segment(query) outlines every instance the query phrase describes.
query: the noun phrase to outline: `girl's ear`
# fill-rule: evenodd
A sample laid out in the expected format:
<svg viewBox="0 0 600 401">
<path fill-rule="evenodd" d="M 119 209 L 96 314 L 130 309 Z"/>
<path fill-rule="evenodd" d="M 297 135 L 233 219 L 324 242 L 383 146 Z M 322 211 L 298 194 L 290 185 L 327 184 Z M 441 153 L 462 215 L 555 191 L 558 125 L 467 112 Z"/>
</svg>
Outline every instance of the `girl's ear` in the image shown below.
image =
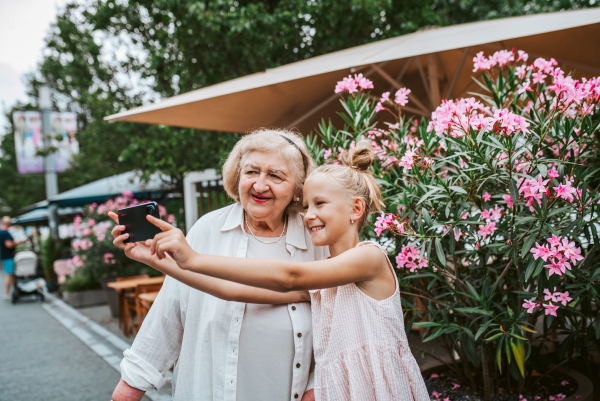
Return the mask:
<svg viewBox="0 0 600 401">
<path fill-rule="evenodd" d="M 366 208 L 366 205 L 364 200 L 359 198 L 355 198 L 352 204 L 351 221 L 355 222 L 361 219 L 361 218 L 365 212 Z"/>
</svg>

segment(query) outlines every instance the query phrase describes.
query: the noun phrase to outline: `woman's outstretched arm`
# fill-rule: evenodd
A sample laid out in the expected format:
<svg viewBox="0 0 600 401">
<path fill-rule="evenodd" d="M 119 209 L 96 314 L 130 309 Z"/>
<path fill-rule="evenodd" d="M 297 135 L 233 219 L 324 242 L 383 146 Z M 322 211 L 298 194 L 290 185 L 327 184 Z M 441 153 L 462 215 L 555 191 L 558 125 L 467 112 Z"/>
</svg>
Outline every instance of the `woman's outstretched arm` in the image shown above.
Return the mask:
<svg viewBox="0 0 600 401">
<path fill-rule="evenodd" d="M 148 216 L 148 220 L 164 231 L 156 235 L 151 246 L 151 253 L 159 259 L 172 258 L 181 269 L 243 284 L 279 292 L 286 292 L 334 287 L 355 282 L 369 281 L 382 274 L 382 267 L 388 269 L 384 254 L 375 247 L 361 247 L 352 249 L 334 258 L 319 261 L 302 263 L 272 259 L 246 259 L 199 254 L 192 250 L 181 231 L 161 220 Z"/>
</svg>

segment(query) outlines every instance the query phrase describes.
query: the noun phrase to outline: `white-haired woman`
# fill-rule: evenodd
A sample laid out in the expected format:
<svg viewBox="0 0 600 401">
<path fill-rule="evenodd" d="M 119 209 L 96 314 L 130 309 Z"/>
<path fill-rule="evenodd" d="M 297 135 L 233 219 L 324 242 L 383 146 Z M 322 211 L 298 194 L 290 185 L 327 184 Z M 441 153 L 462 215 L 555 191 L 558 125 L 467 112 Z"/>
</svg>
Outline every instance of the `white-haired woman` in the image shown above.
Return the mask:
<svg viewBox="0 0 600 401">
<path fill-rule="evenodd" d="M 121 364 L 122 378 L 113 394 L 113 400 L 140 400 L 145 391 L 158 388 L 166 383 L 165 373 L 174 365 L 173 386 L 173 400 L 274 401 L 312 400 L 312 336 L 310 303 L 281 304 L 281 294 L 209 278 L 205 278 L 223 290 L 225 301 L 191 288 L 168 276 L 131 348 L 125 351 Z M 224 189 L 236 203 L 203 216 L 188 233 L 187 240 L 195 251 L 206 254 L 255 258 L 277 258 L 295 261 L 315 261 L 329 255 L 327 250 L 313 245 L 298 213 L 302 203 L 302 185 L 315 166 L 302 139 L 292 132 L 280 130 L 260 130 L 244 137 L 234 147 L 223 168 Z M 130 257 L 160 270 L 155 255 L 151 255 L 146 244 L 124 244 L 114 241 Z M 264 304 L 244 304 L 245 294 L 262 291 Z M 112 234 L 116 239 L 125 227 L 116 225 Z"/>
</svg>

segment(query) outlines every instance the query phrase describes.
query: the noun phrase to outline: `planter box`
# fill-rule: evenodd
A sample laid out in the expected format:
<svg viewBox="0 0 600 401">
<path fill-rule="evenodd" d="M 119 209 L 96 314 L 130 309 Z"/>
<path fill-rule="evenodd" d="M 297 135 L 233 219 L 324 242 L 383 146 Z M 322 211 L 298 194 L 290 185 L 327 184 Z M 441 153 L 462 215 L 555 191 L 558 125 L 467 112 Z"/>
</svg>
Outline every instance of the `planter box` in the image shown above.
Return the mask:
<svg viewBox="0 0 600 401">
<path fill-rule="evenodd" d="M 73 292 L 75 293 L 65 292 L 63 294 L 63 300 L 68 304 L 75 308 L 79 308 L 91 306 L 96 305 L 102 305 L 107 303 L 105 291 L 101 290 L 89 290 L 91 291 Z"/>
</svg>

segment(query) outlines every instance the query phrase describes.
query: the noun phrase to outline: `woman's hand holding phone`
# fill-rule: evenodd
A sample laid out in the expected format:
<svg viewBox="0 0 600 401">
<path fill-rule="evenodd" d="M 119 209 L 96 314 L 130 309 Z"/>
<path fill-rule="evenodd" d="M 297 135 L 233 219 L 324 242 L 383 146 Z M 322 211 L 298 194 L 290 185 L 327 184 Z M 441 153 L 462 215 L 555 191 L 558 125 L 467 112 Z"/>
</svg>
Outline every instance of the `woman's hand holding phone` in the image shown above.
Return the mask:
<svg viewBox="0 0 600 401">
<path fill-rule="evenodd" d="M 128 238 L 129 234 L 121 234 L 125 230 L 125 226 L 119 225 L 119 222 L 117 214 L 109 211 L 108 216 L 115 221 L 117 225 L 112 229 L 111 234 L 114 239 L 113 244 L 119 248 L 124 250 L 126 256 L 131 259 L 138 261 L 154 268 L 159 260 L 156 256 L 152 254 L 150 248 L 152 240 L 141 242 L 124 243 L 122 242 Z"/>
</svg>

